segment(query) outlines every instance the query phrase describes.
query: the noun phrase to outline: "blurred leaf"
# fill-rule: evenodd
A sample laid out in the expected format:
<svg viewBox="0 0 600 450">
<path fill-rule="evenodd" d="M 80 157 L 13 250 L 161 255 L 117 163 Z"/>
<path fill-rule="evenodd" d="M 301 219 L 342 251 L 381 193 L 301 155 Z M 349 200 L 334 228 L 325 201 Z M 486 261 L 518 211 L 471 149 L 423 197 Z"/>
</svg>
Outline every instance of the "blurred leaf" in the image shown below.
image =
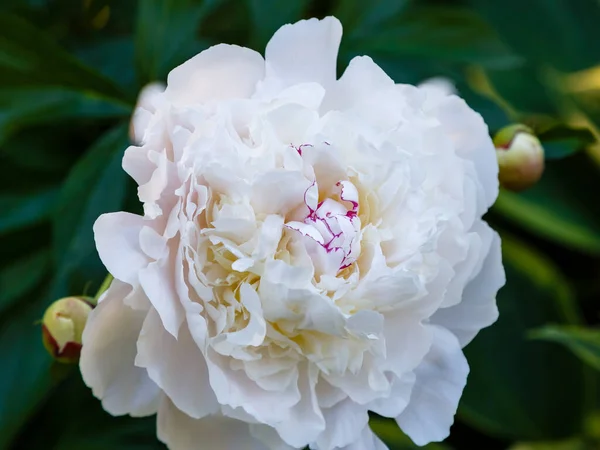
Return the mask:
<svg viewBox="0 0 600 450">
<path fill-rule="evenodd" d="M 579 318 L 572 292 L 561 274 L 544 258 L 522 243 L 503 235 L 503 255 L 508 284 L 500 290 L 497 299 L 500 314 L 498 322 L 482 332 L 465 350 L 471 369 L 459 410 L 460 417 L 471 425 L 490 434 L 515 439 L 527 440 L 563 438 L 578 432 L 581 426 L 587 387 L 584 382 L 584 366 L 572 355 L 548 343 L 527 339 L 528 330 L 550 323 L 575 323 Z"/>
<path fill-rule="evenodd" d="M 127 176 L 121 167 L 123 153 L 128 144 L 128 133 L 126 125 L 119 125 L 102 136 L 73 168 L 63 185 L 58 206 L 54 216 L 54 248 L 55 260 L 59 268 L 58 281 L 64 283 L 70 272 L 76 269 L 85 272 L 86 265 L 90 260 L 98 261 L 95 251 L 92 228 L 95 221 L 100 214 L 121 209 L 125 198 Z M 61 287 L 56 285 L 54 295 L 59 295 Z"/>
<path fill-rule="evenodd" d="M 502 42 L 491 28 L 468 9 L 456 7 L 437 7 L 433 8 L 419 7 L 408 10 L 382 25 L 373 33 L 355 40 L 349 39 L 349 45 L 360 53 L 376 56 L 392 55 L 396 58 L 407 55 L 417 55 L 422 58 L 434 58 L 440 61 L 471 63 L 494 67 L 510 67 L 520 63 L 521 59 L 513 54 Z"/>
<path fill-rule="evenodd" d="M 419 449 L 428 450 L 450 450 L 448 446 L 443 444 L 433 443 L 423 446 L 419 446 L 413 443 L 410 438 L 403 433 L 393 419 L 386 419 L 377 417 L 371 419 L 369 423 L 371 428 L 388 447 L 391 450 L 415 450 Z"/>
<path fill-rule="evenodd" d="M 594 227 L 589 225 L 573 212 L 552 209 L 552 204 L 545 205 L 536 203 L 535 191 L 527 196 L 506 191 L 502 191 L 493 208 L 506 218 L 512 220 L 529 229 L 543 236 L 586 252 L 600 253 L 600 233 Z"/>
<path fill-rule="evenodd" d="M 546 442 L 522 443 L 518 443 L 510 447 L 508 450 L 592 450 L 596 448 L 596 446 L 591 445 L 578 438 L 575 438 L 564 441 Z"/>
<path fill-rule="evenodd" d="M 96 96 L 93 92 L 78 91 L 59 88 L 32 88 L 18 87 L 12 88 L 0 89 L 0 143 L 10 135 L 29 125 L 54 122 L 66 119 L 86 117 L 98 118 L 111 117 L 128 117 L 131 110 L 127 104 L 116 102 L 106 98 Z"/>
<path fill-rule="evenodd" d="M 5 314 L 0 321 L 0 352 L 2 359 L 0 366 L 0 448 L 5 448 L 22 425 L 47 394 L 53 383 L 50 373 L 51 359 L 42 345 L 40 326 L 35 324 L 42 316 L 47 303 L 41 299 L 45 296 L 39 292 L 22 303 L 24 307 L 17 310 L 11 309 L 9 315 Z"/>
<path fill-rule="evenodd" d="M 14 15 L 0 13 L 0 85 L 4 87 L 13 86 L 40 86 L 61 88 L 86 92 L 92 98 L 109 98 L 116 102 L 125 103 L 123 92 L 112 82 L 84 65 L 53 42 L 51 37 L 34 27 L 26 21 Z"/>
<path fill-rule="evenodd" d="M 586 145 L 576 138 L 567 138 L 565 139 L 542 141 L 544 151 L 545 159 L 560 159 L 567 157 L 584 149 Z"/>
<path fill-rule="evenodd" d="M 0 13 L 0 143 L 10 134 L 25 126 L 76 117 L 110 117 L 128 115 L 131 108 L 120 89 L 112 82 L 81 63 L 54 43 L 52 38 L 25 21 L 13 15 Z"/>
<path fill-rule="evenodd" d="M 523 122 L 531 127 L 542 142 L 546 159 L 560 159 L 573 154 L 596 142 L 596 138 L 591 130 L 587 128 L 576 128 L 552 119 L 531 117 Z"/>
<path fill-rule="evenodd" d="M 510 123 L 509 117 L 500 105 L 488 98 L 476 92 L 464 82 L 458 82 L 456 86 L 459 96 L 465 100 L 470 107 L 481 115 L 489 129 L 493 131 L 498 130 Z"/>
<path fill-rule="evenodd" d="M 289 0 L 285 1 L 277 0 L 247 0 L 251 14 L 253 38 L 253 47 L 262 52 L 272 35 L 282 26 L 289 23 L 293 23 L 302 18 L 302 14 L 310 0 Z"/>
<path fill-rule="evenodd" d="M 134 44 L 133 39 L 129 36 L 118 36 L 120 37 L 109 38 L 105 37 L 100 40 L 79 46 L 76 50 L 76 55 L 85 63 L 116 83 L 124 89 L 130 90 L 136 83 L 134 67 Z"/>
<path fill-rule="evenodd" d="M 467 0 L 497 31 L 503 40 L 515 51 L 533 61 L 549 64 L 566 71 L 579 70 L 595 64 L 600 60 L 600 47 L 589 44 L 597 40 L 598 28 L 600 21 L 600 4 L 595 0 L 528 0 L 525 7 L 521 0 L 492 1 L 488 0 Z"/>
<path fill-rule="evenodd" d="M 15 443 L 14 448 L 32 449 L 43 448 L 58 450 L 148 450 L 165 448 L 156 437 L 156 417 L 137 418 L 125 417 L 114 417 L 103 411 L 100 401 L 92 396 L 91 390 L 84 385 L 78 370 L 74 370 L 71 376 L 59 386 L 37 415 L 32 418 Z"/>
<path fill-rule="evenodd" d="M 81 139 L 79 133 L 91 134 L 83 127 L 77 129 L 78 133 L 73 130 L 72 124 L 59 126 L 55 124 L 51 125 L 32 127 L 16 134 L 0 145 L 0 178 L 5 179 L 10 177 L 10 173 L 18 173 L 20 178 L 27 179 L 26 185 L 28 189 L 34 188 L 32 181 L 43 181 L 39 184 L 43 186 L 53 185 L 60 181 L 64 173 L 76 160 L 79 155 L 77 151 L 65 151 L 65 148 L 70 148 L 74 145 L 78 145 Z M 5 184 L 12 192 L 20 184 L 11 182 Z M 45 179 L 42 175 L 53 174 L 50 178 Z"/>
<path fill-rule="evenodd" d="M 568 247 L 592 254 L 600 254 L 600 223 L 597 211 L 597 199 L 589 187 L 596 175 L 596 168 L 587 160 L 585 155 L 580 154 L 580 160 L 571 158 L 554 162 L 548 161 L 542 179 L 532 188 L 518 194 L 506 191 L 502 191 L 493 208 L 493 212 L 541 236 Z"/>
<path fill-rule="evenodd" d="M 0 211 L 2 211 L 0 218 L 0 235 L 4 234 L 19 228 L 29 226 L 45 220 L 49 218 L 55 206 L 57 198 L 57 192 L 54 188 L 50 190 L 47 189 L 31 194 L 0 194 Z"/>
<path fill-rule="evenodd" d="M 581 327 L 547 325 L 545 327 L 532 331 L 530 335 L 534 338 L 544 340 L 560 343 L 569 349 L 581 359 L 595 368 L 600 371 L 600 330 Z"/>
<path fill-rule="evenodd" d="M 164 80 L 169 71 L 195 54 L 206 48 L 207 44 L 196 39 L 196 31 L 202 18 L 220 4 L 222 0 L 161 0 L 149 1 L 139 0 L 136 24 L 135 49 L 135 58 L 138 76 L 142 85 L 153 81 Z"/>
<path fill-rule="evenodd" d="M 340 20 L 347 34 L 358 37 L 364 36 L 377 30 L 377 26 L 399 14 L 408 5 L 408 0 L 373 0 L 368 2 L 361 0 L 338 0 L 334 10 L 333 15 Z"/>
<path fill-rule="evenodd" d="M 0 313 L 9 308 L 17 298 L 36 286 L 47 272 L 49 268 L 50 259 L 50 252 L 47 248 L 26 256 L 18 260 L 11 262 L 9 266 L 0 268 Z"/>
<path fill-rule="evenodd" d="M 556 98 L 557 94 L 551 85 L 546 82 L 544 68 L 529 62 L 510 67 L 488 67 L 485 71 L 485 75 L 497 94 L 521 115 L 527 117 L 530 113 L 558 116 L 560 112 L 557 105 Z"/>
</svg>

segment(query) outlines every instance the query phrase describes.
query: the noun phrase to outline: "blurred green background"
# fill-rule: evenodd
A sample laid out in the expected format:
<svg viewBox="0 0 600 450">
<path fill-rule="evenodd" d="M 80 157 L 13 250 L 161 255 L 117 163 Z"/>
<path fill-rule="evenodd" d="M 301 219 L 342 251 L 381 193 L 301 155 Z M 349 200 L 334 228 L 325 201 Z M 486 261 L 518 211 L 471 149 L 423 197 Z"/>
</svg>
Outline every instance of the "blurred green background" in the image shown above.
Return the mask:
<svg viewBox="0 0 600 450">
<path fill-rule="evenodd" d="M 512 122 L 524 122 L 536 129 L 547 151 L 547 169 L 540 183 L 524 193 L 503 192 L 487 219 L 501 232 L 508 282 L 498 296 L 500 319 L 465 349 L 472 370 L 452 433 L 445 443 L 426 447 L 433 449 L 583 450 L 600 448 L 600 329 L 595 328 L 600 320 L 600 144 L 600 2 L 591 0 L 1 0 L 0 11 L 0 449 L 157 449 L 153 419 L 111 418 L 83 385 L 76 368 L 55 366 L 41 345 L 39 320 L 49 302 L 69 294 L 95 293 L 105 274 L 93 247 L 92 224 L 100 213 L 118 210 L 140 211 L 134 184 L 119 167 L 127 141 L 128 120 L 140 88 L 149 81 L 164 80 L 170 69 L 212 44 L 223 42 L 248 46 L 261 51 L 278 26 L 306 17 L 334 14 L 342 21 L 345 33 L 340 54 L 340 73 L 354 55 L 368 54 L 398 82 L 414 84 L 434 76 L 448 77 L 471 106 L 483 115 L 492 132 Z M 391 423 L 374 417 L 372 426 L 393 449 L 414 448 Z"/>
</svg>

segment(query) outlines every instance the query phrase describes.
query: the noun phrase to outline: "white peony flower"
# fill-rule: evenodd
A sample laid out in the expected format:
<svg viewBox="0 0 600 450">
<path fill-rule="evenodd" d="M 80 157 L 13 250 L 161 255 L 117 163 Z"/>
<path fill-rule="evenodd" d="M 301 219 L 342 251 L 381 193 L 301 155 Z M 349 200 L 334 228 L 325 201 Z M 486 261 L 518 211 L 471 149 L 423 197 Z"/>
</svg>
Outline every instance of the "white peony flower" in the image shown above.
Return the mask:
<svg viewBox="0 0 600 450">
<path fill-rule="evenodd" d="M 461 349 L 498 316 L 494 297 L 504 281 L 498 236 L 480 219 L 498 195 L 498 169 L 493 145 L 483 120 L 459 98 L 439 90 L 395 84 L 369 57 L 354 58 L 341 78 L 336 81 L 336 59 L 342 32 L 338 19 L 307 20 L 282 27 L 269 42 L 264 59 L 255 51 L 231 45 L 216 45 L 171 71 L 164 92 L 153 87 L 144 93 L 133 118 L 133 133 L 139 145 L 127 148 L 122 167 L 136 180 L 144 217 L 122 212 L 102 215 L 93 226 L 99 255 L 115 280 L 92 313 L 84 333 L 80 366 L 85 381 L 110 414 L 140 416 L 158 413 L 158 437 L 172 449 L 341 449 L 372 450 L 386 447 L 368 428 L 368 410 L 393 419 L 419 445 L 447 437 L 469 370 Z"/>
</svg>

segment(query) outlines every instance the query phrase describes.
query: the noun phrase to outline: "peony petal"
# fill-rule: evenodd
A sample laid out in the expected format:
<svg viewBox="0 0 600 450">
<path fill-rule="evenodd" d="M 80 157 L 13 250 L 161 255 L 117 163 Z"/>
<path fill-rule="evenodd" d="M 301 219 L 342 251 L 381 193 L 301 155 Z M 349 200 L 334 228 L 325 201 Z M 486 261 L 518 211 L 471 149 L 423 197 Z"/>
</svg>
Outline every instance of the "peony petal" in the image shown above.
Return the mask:
<svg viewBox="0 0 600 450">
<path fill-rule="evenodd" d="M 285 87 L 298 83 L 307 82 L 317 82 L 326 87 L 335 81 L 336 77 L 337 56 L 342 34 L 342 25 L 335 17 L 327 17 L 322 20 L 314 19 L 302 20 L 293 24 L 284 25 L 273 36 L 267 45 L 265 55 L 267 70 L 267 78 L 280 78 Z"/>
<path fill-rule="evenodd" d="M 157 425 L 157 433 L 158 439 L 167 445 L 170 450 L 191 450 L 204 448 L 212 450 L 269 450 L 266 446 L 251 435 L 248 424 L 241 421 L 232 419 L 222 416 L 211 416 L 199 420 L 191 418 L 176 408 L 167 396 L 163 396 L 158 410 Z"/>
<path fill-rule="evenodd" d="M 351 107 L 367 100 L 373 93 L 382 89 L 391 88 L 394 86 L 394 82 L 369 56 L 357 56 L 351 60 L 348 66 L 338 81 L 328 90 L 322 105 L 322 111 L 337 110 L 345 110 Z"/>
<path fill-rule="evenodd" d="M 136 344 L 146 312 L 132 309 L 123 304 L 123 299 L 132 289 L 127 285 L 115 279 L 103 297 L 103 301 L 91 312 L 82 337 L 83 343 L 80 361 L 80 368 L 85 384 L 90 387 L 97 398 L 101 399 L 104 409 L 111 414 L 116 415 L 129 414 L 133 416 L 146 416 L 156 413 L 160 396 L 160 390 L 148 376 L 146 370 L 135 366 Z"/>
<path fill-rule="evenodd" d="M 432 348 L 419 367 L 415 370 L 416 380 L 409 404 L 403 412 L 395 419 L 402 429 L 416 444 L 421 446 L 431 442 L 441 441 L 448 436 L 467 377 L 469 369 L 466 359 L 462 352 L 458 341 L 452 333 L 442 327 L 431 326 L 434 338 Z"/>
<path fill-rule="evenodd" d="M 180 302 L 175 285 L 174 274 L 170 273 L 171 269 L 175 267 L 173 261 L 176 257 L 171 250 L 170 258 L 153 262 L 143 269 L 139 270 L 139 282 L 152 304 L 159 314 L 165 329 L 175 337 L 177 336 L 180 327 L 184 319 L 184 310 Z"/>
<path fill-rule="evenodd" d="M 455 86 L 450 79 L 442 77 L 434 77 L 426 80 L 419 84 L 418 87 L 427 91 L 429 95 L 436 96 L 447 96 L 451 95 L 456 94 L 457 91 Z"/>
<path fill-rule="evenodd" d="M 382 368 L 390 371 L 400 377 L 416 368 L 424 356 L 430 349 L 432 341 L 431 331 L 428 326 L 423 325 L 418 317 L 413 315 L 408 311 L 400 310 L 388 314 L 384 323 L 384 334 L 386 345 L 387 356 Z M 407 345 L 397 345 L 398 342 L 403 342 Z"/>
<path fill-rule="evenodd" d="M 414 372 L 409 372 L 400 379 L 398 377 L 394 377 L 390 394 L 388 398 L 383 398 L 375 400 L 368 405 L 370 411 L 372 411 L 382 416 L 393 418 L 401 414 L 408 404 L 410 400 L 411 395 L 416 379 Z"/>
<path fill-rule="evenodd" d="M 102 214 L 96 221 L 93 228 L 97 250 L 104 266 L 117 279 L 133 286 L 139 285 L 138 272 L 148 265 L 151 260 L 142 250 L 139 243 L 141 229 L 149 223 L 140 216 L 123 212 Z"/>
<path fill-rule="evenodd" d="M 446 96 L 439 105 L 437 114 L 446 132 L 456 147 L 458 155 L 473 162 L 483 191 L 483 207 L 478 211 L 480 215 L 495 202 L 499 192 L 498 171 L 494 145 L 489 135 L 488 127 L 478 113 L 469 108 L 465 101 L 455 96 Z"/>
<path fill-rule="evenodd" d="M 297 448 L 292 446 L 285 443 L 277 433 L 275 429 L 269 426 L 256 424 L 250 424 L 250 431 L 251 435 L 266 445 L 269 450 L 293 450 Z"/>
<path fill-rule="evenodd" d="M 310 442 L 315 441 L 325 428 L 325 420 L 318 404 L 315 391 L 318 373 L 316 367 L 309 365 L 302 365 L 299 369 L 300 373 L 298 384 L 302 396 L 297 404 L 290 409 L 290 415 L 288 419 L 283 422 L 276 425 L 275 427 L 283 440 L 290 445 L 299 448 L 306 446 Z"/>
<path fill-rule="evenodd" d="M 160 83 L 152 83 L 145 86 L 139 94 L 136 107 L 131 122 L 131 132 L 132 140 L 137 143 L 142 143 L 147 129 L 149 128 L 149 124 L 153 114 L 160 106 L 162 98 L 162 94 L 166 88 Z"/>
<path fill-rule="evenodd" d="M 363 429 L 368 426 L 369 417 L 367 409 L 363 406 L 355 403 L 351 399 L 347 399 L 330 408 L 322 411 L 326 422 L 325 430 L 319 436 L 316 442 L 316 448 L 321 449 L 343 448 L 361 439 L 361 434 Z"/>
<path fill-rule="evenodd" d="M 167 88 L 165 92 L 166 97 L 174 103 L 181 105 L 189 105 L 211 101 L 250 97 L 255 89 L 257 82 L 264 77 L 265 67 L 263 58 L 260 54 L 252 50 L 234 45 L 219 44 L 207 49 L 171 71 L 168 76 Z"/>
<path fill-rule="evenodd" d="M 125 172 L 140 186 L 141 186 L 149 182 L 156 168 L 156 164 L 151 161 L 148 156 L 150 149 L 148 146 L 138 147 L 140 146 L 129 146 L 125 151 L 122 162 L 122 166 Z"/>
<path fill-rule="evenodd" d="M 197 419 L 201 418 L 218 411 L 218 404 L 209 383 L 207 367 L 202 353 L 193 340 L 186 326 L 182 327 L 177 340 L 172 335 L 165 331 L 158 313 L 153 309 L 149 313 L 143 325 L 137 344 L 138 353 L 135 362 L 136 366 L 146 368 L 151 379 L 160 386 L 178 408 L 186 414 Z"/>
<path fill-rule="evenodd" d="M 365 426 L 358 440 L 342 448 L 335 450 L 388 450 L 388 447 L 380 440 L 378 436 L 373 433 L 369 426 Z"/>
<path fill-rule="evenodd" d="M 506 280 L 502 263 L 500 239 L 497 233 L 492 230 L 486 223 L 480 220 L 477 229 L 483 241 L 480 252 L 481 257 L 480 268 L 474 271 L 475 275 L 469 282 L 464 290 L 461 302 L 452 307 L 439 309 L 431 318 L 431 323 L 443 326 L 450 330 L 457 336 L 462 347 L 466 346 L 476 335 L 479 331 L 495 322 L 498 317 L 498 310 L 496 304 L 496 293 L 504 284 Z"/>
</svg>

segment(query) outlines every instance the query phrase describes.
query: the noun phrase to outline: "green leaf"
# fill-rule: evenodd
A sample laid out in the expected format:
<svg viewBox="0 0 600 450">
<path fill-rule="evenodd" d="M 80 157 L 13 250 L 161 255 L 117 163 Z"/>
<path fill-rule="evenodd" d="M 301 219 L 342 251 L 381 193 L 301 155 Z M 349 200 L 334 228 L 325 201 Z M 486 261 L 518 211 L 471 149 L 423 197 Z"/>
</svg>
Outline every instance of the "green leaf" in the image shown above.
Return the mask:
<svg viewBox="0 0 600 450">
<path fill-rule="evenodd" d="M 108 37 L 90 43 L 86 43 L 77 47 L 75 52 L 79 59 L 89 66 L 93 68 L 106 77 L 112 80 L 124 89 L 130 90 L 135 85 L 134 56 L 134 43 L 132 37 L 128 36 Z"/>
<path fill-rule="evenodd" d="M 584 412 L 587 387 L 584 383 L 585 367 L 570 353 L 548 343 L 528 339 L 528 331 L 549 323 L 575 323 L 579 319 L 573 294 L 564 278 L 548 260 L 525 245 L 503 235 L 503 255 L 508 284 L 499 291 L 497 299 L 500 314 L 498 322 L 482 332 L 465 350 L 471 369 L 459 410 L 460 419 L 489 434 L 524 440 L 565 438 L 580 431 Z"/>
<path fill-rule="evenodd" d="M 27 449 L 46 448 L 48 442 L 53 442 L 52 450 L 149 450 L 166 448 L 156 438 L 156 417 L 136 418 L 111 416 L 102 409 L 101 402 L 92 395 L 91 390 L 84 385 L 78 370 L 74 370 L 70 377 L 58 387 L 37 415 L 27 425 L 13 447 Z"/>
<path fill-rule="evenodd" d="M 120 125 L 102 136 L 73 168 L 63 185 L 53 222 L 53 235 L 55 260 L 59 268 L 58 281 L 64 283 L 72 272 L 78 271 L 86 277 L 92 276 L 91 270 L 95 267 L 94 276 L 102 276 L 102 267 L 96 256 L 92 230 L 93 224 L 100 214 L 121 209 L 126 195 L 127 176 L 121 167 L 123 153 L 128 144 L 127 125 Z M 65 286 L 56 286 L 54 293 L 57 297 Z M 80 288 L 85 284 L 85 280 L 80 280 Z"/>
<path fill-rule="evenodd" d="M 56 203 L 57 197 L 57 192 L 54 188 L 30 194 L 6 194 L 0 195 L 0 211 L 2 211 L 0 218 L 0 235 L 7 233 L 20 228 L 33 225 L 48 219 L 52 213 Z"/>
<path fill-rule="evenodd" d="M 502 191 L 493 208 L 493 212 L 541 236 L 567 247 L 595 255 L 600 254 L 600 224 L 597 201 L 590 188 L 597 177 L 596 169 L 583 153 L 570 158 L 558 161 L 547 161 L 546 168 L 543 177 L 535 186 L 518 194 L 506 191 Z"/>
<path fill-rule="evenodd" d="M 93 118 L 128 117 L 132 111 L 129 105 L 98 95 L 92 91 L 82 91 L 60 88 L 13 87 L 4 89 L 0 88 L 0 143 L 9 136 L 19 131 L 24 127 L 35 124 L 51 123 L 67 119 L 75 119 L 84 117 Z"/>
<path fill-rule="evenodd" d="M 545 442 L 522 443 L 518 443 L 510 447 L 508 450 L 591 450 L 595 448 L 591 443 L 587 443 L 582 439 L 578 438 L 575 438 L 563 441 Z"/>
<path fill-rule="evenodd" d="M 585 148 L 585 144 L 576 138 L 568 138 L 564 139 L 542 141 L 542 143 L 544 150 L 545 159 L 561 159 L 572 155 L 582 150 Z"/>
<path fill-rule="evenodd" d="M 359 37 L 364 36 L 377 31 L 377 27 L 382 23 L 394 17 L 404 10 L 408 3 L 408 0 L 373 0 L 368 2 L 360 0 L 338 0 L 333 15 L 338 18 L 341 22 L 347 35 Z"/>
<path fill-rule="evenodd" d="M 45 188 L 49 185 L 53 185 L 60 181 L 68 169 L 76 160 L 78 156 L 78 151 L 65 151 L 65 148 L 70 148 L 74 143 L 78 143 L 81 136 L 87 137 L 86 128 L 83 127 L 74 132 L 72 124 L 59 126 L 54 125 L 31 127 L 15 135 L 0 145 L 0 186 L 7 186 L 12 192 L 20 190 L 17 186 L 21 185 L 22 189 L 30 189 L 37 188 L 38 183 Z M 18 182 L 14 176 L 16 172 L 22 181 Z M 26 183 L 22 182 L 26 179 Z"/>
<path fill-rule="evenodd" d="M 408 10 L 377 28 L 377 32 L 370 33 L 366 36 L 354 39 L 350 37 L 348 44 L 361 53 L 373 56 L 417 56 L 421 58 L 431 58 L 448 62 L 473 63 L 493 67 L 511 67 L 520 63 L 521 59 L 513 54 L 502 42 L 491 28 L 471 11 L 465 8 L 453 7 L 437 7 L 433 8 L 415 7 Z"/>
<path fill-rule="evenodd" d="M 468 0 L 475 10 L 485 18 L 497 31 L 503 40 L 516 52 L 527 57 L 530 61 L 550 64 L 559 69 L 567 71 L 580 70 L 597 64 L 600 59 L 600 47 L 589 44 L 596 41 L 598 32 L 597 24 L 600 23 L 600 6 L 596 0 L 528 0 L 525 5 L 522 0 L 491 1 L 487 0 Z"/>
<path fill-rule="evenodd" d="M 369 424 L 371 428 L 388 447 L 391 450 L 416 450 L 420 449 L 427 450 L 449 450 L 448 445 L 433 443 L 423 446 L 418 446 L 411 441 L 411 439 L 402 432 L 394 420 L 375 417 L 370 420 Z"/>
<path fill-rule="evenodd" d="M 0 83 L 3 87 L 12 86 L 49 86 L 83 91 L 93 93 L 97 96 L 102 96 L 123 102 L 124 98 L 123 92 L 112 82 L 84 65 L 57 45 L 49 35 L 37 29 L 25 20 L 10 14 L 0 13 Z"/>
<path fill-rule="evenodd" d="M 555 124 L 543 130 L 534 129 L 537 135 L 542 142 L 546 159 L 559 159 L 573 154 L 596 142 L 596 139 L 592 131 L 586 128 L 574 128 L 564 124 Z"/>
<path fill-rule="evenodd" d="M 84 65 L 55 44 L 50 36 L 36 28 L 26 21 L 16 16 L 0 12 L 0 143 L 11 134 L 28 125 L 80 117 L 109 117 L 129 115 L 131 107 L 122 91 L 108 79 Z"/>
<path fill-rule="evenodd" d="M 489 81 L 499 96 L 509 104 L 519 115 L 544 114 L 555 116 L 559 115 L 559 107 L 556 100 L 557 94 L 554 90 L 554 86 L 546 82 L 544 67 L 528 62 L 508 67 L 487 67 L 485 73 Z"/>
<path fill-rule="evenodd" d="M 40 300 L 45 296 L 41 294 L 32 296 L 22 303 L 24 307 L 17 310 L 11 309 L 9 315 L 4 315 L 0 321 L 0 352 L 2 359 L 0 366 L 0 448 L 6 448 L 21 426 L 38 406 L 47 394 L 52 386 L 53 382 L 50 372 L 52 361 L 42 344 L 40 326 L 35 323 L 41 319 L 47 302 Z"/>
<path fill-rule="evenodd" d="M 195 54 L 206 48 L 207 43 L 196 39 L 196 31 L 202 18 L 220 4 L 222 0 L 205 0 L 200 2 L 192 0 L 163 0 L 149 1 L 139 0 L 136 24 L 135 47 L 135 60 L 141 85 L 158 80 L 164 80 L 169 71 Z"/>
<path fill-rule="evenodd" d="M 48 270 L 51 259 L 49 249 L 44 249 L 15 261 L 11 262 L 9 266 L 0 268 L 0 313 L 10 307 L 16 299 L 39 284 Z"/>
<path fill-rule="evenodd" d="M 550 341 L 560 343 L 577 355 L 581 359 L 596 369 L 600 371 L 600 330 L 596 329 L 591 329 L 582 327 L 547 325 L 530 333 L 532 338 Z"/>
<path fill-rule="evenodd" d="M 251 16 L 253 37 L 253 47 L 262 51 L 273 34 L 283 25 L 295 22 L 302 18 L 303 12 L 309 3 L 309 0 L 288 0 L 283 2 L 280 0 L 247 0 Z"/>
</svg>

